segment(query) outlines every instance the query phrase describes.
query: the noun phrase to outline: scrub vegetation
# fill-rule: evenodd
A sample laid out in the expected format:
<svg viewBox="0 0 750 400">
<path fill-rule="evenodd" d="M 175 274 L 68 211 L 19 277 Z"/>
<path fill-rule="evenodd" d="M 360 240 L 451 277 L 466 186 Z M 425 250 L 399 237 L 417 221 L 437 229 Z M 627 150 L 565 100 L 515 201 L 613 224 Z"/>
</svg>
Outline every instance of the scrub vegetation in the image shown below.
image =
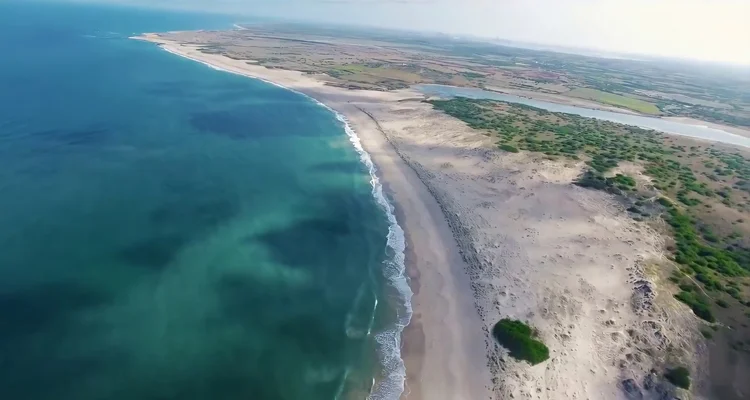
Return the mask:
<svg viewBox="0 0 750 400">
<path fill-rule="evenodd" d="M 431 100 L 433 107 L 467 123 L 470 127 L 484 131 L 497 140 L 498 147 L 543 154 L 547 158 L 584 163 L 584 172 L 575 183 L 583 187 L 606 191 L 618 196 L 634 219 L 648 223 L 669 238 L 665 246 L 672 262 L 664 266 L 664 272 L 675 285 L 675 298 L 690 307 L 696 316 L 711 324 L 716 323 L 731 328 L 719 330 L 729 344 L 744 340 L 750 334 L 746 314 L 750 305 L 750 224 L 750 162 L 750 158 L 741 150 L 658 133 L 654 131 L 562 113 L 555 113 L 524 105 L 488 100 L 456 98 L 448 100 Z M 630 166 L 637 174 L 629 174 L 622 171 L 624 165 Z M 731 346 L 742 351 L 749 346 Z"/>
</svg>

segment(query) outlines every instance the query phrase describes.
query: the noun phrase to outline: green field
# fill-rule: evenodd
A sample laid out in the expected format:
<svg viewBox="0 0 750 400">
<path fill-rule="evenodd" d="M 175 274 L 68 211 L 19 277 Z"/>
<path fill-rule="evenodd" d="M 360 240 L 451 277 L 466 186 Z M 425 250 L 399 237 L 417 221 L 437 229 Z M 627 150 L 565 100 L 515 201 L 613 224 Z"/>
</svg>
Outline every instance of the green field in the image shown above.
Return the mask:
<svg viewBox="0 0 750 400">
<path fill-rule="evenodd" d="M 343 78 L 349 80 L 357 80 L 362 77 L 366 77 L 374 79 L 374 81 L 383 80 L 394 80 L 403 82 L 407 84 L 417 83 L 423 80 L 419 74 L 401 69 L 388 64 L 373 64 L 369 65 L 355 64 L 346 64 L 332 67 L 328 72 L 329 75 L 339 78 Z M 365 80 L 370 82 L 370 79 Z"/>
<path fill-rule="evenodd" d="M 654 104 L 638 99 L 588 88 L 576 88 L 564 94 L 569 96 L 586 99 L 606 104 L 629 109 L 642 113 L 654 115 L 660 114 L 660 110 Z"/>
</svg>

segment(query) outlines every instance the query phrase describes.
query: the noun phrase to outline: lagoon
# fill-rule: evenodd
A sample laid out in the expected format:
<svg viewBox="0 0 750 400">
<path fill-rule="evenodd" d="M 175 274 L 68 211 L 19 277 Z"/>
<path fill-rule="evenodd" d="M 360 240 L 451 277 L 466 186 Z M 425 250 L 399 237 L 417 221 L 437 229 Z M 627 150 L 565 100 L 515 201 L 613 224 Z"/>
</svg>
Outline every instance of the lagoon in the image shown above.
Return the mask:
<svg viewBox="0 0 750 400">
<path fill-rule="evenodd" d="M 659 118 L 592 109 L 549 102 L 473 88 L 464 88 L 442 85 L 428 85 L 416 85 L 414 88 L 424 94 L 433 96 L 446 97 L 464 97 L 476 99 L 489 99 L 522 104 L 550 111 L 571 114 L 639 127 L 646 129 L 651 129 L 662 132 L 745 147 L 750 147 L 750 138 L 748 138 L 715 128 L 690 124 Z"/>
</svg>

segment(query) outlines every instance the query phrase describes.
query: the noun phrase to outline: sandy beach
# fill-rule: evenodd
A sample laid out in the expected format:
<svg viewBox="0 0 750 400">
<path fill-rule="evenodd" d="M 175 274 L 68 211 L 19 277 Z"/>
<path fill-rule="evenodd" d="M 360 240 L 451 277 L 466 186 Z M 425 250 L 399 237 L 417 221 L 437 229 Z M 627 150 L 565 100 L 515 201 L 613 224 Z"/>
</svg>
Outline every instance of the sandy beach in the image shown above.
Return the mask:
<svg viewBox="0 0 750 400">
<path fill-rule="evenodd" d="M 407 237 L 406 263 L 414 296 L 412 321 L 403 334 L 403 355 L 408 372 L 403 399 L 599 399 L 656 398 L 665 390 L 656 383 L 649 388 L 642 382 L 657 381 L 652 369 L 663 364 L 667 348 L 686 350 L 681 361 L 691 365 L 699 362 L 693 339 L 697 333 L 683 307 L 676 306 L 671 293 L 659 289 L 657 275 L 650 272 L 664 258 L 662 237 L 646 225 L 634 221 L 610 195 L 570 184 L 583 170 L 583 162 L 552 161 L 524 153 L 502 153 L 489 138 L 422 102 L 423 96 L 410 90 L 380 92 L 329 87 L 313 75 L 252 65 L 252 60 L 241 60 L 201 52 L 198 46 L 170 41 L 152 33 L 135 38 L 153 42 L 170 52 L 230 72 L 260 79 L 309 95 L 345 116 L 375 163 Z M 537 328 L 540 336 L 550 349 L 550 360 L 536 366 L 514 360 L 489 336 L 493 325 L 506 316 L 527 321 Z M 634 390 L 629 381 L 643 387 L 642 397 L 628 397 Z"/>
</svg>

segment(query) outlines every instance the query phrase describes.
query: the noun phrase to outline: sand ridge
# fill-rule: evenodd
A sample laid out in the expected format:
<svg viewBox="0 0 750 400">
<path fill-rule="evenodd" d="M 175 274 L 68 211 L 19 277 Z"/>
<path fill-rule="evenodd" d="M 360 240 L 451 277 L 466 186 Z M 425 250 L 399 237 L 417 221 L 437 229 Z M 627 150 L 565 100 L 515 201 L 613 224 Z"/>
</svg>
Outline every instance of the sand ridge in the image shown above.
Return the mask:
<svg viewBox="0 0 750 400">
<path fill-rule="evenodd" d="M 139 38 L 154 42 L 175 53 L 232 72 L 265 80 L 307 94 L 346 116 L 379 170 L 382 180 L 396 204 L 399 222 L 407 233 L 407 268 L 412 279 L 414 318 L 404 334 L 404 357 L 408 371 L 404 399 L 586 399 L 665 398 L 667 389 L 657 384 L 651 369 L 658 365 L 668 346 L 690 348 L 688 322 L 680 313 L 657 304 L 660 295 L 646 269 L 663 258 L 661 238 L 647 226 L 633 221 L 610 195 L 576 187 L 570 182 L 581 173 L 583 165 L 549 160 L 524 153 L 510 154 L 499 151 L 489 138 L 423 103 L 419 94 L 407 90 L 388 92 L 350 90 L 328 86 L 314 76 L 295 71 L 273 70 L 215 54 L 204 54 L 198 46 L 170 42 L 150 33 Z M 489 334 L 493 324 L 504 316 L 526 320 L 536 327 L 551 351 L 551 360 L 533 367 L 511 359 Z M 629 382 L 652 389 L 637 395 Z"/>
</svg>

